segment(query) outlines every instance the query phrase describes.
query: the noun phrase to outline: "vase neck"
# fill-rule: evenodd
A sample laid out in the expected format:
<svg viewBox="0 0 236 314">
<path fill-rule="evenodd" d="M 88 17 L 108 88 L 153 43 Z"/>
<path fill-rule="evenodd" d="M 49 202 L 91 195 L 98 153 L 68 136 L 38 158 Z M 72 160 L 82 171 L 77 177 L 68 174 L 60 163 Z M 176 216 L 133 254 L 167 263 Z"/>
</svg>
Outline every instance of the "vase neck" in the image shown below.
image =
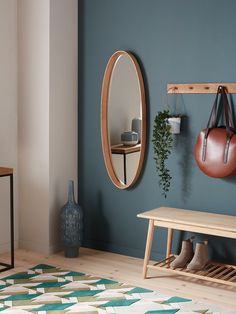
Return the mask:
<svg viewBox="0 0 236 314">
<path fill-rule="evenodd" d="M 69 203 L 73 203 L 75 202 L 74 195 L 74 183 L 71 179 L 68 183 L 68 201 Z"/>
</svg>

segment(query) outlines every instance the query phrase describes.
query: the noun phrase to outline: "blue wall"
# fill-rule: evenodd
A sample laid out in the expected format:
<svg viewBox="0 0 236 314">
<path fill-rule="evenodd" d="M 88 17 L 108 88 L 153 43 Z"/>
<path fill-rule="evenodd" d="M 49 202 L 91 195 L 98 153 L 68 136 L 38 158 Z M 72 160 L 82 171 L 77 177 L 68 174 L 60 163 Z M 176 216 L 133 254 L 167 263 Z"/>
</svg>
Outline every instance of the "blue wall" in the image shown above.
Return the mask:
<svg viewBox="0 0 236 314">
<path fill-rule="evenodd" d="M 153 119 L 158 110 L 162 109 L 165 103 L 166 84 L 172 82 L 180 83 L 187 82 L 236 82 L 236 76 L 236 20 L 235 16 L 236 4 L 235 0 L 124 0 L 80 0 L 79 21 L 80 44 L 79 71 L 79 201 L 83 208 L 85 217 L 84 246 L 97 248 L 139 257 L 143 256 L 146 238 L 147 221 L 136 218 L 137 213 L 164 205 L 232 215 L 236 214 L 235 194 L 236 190 L 236 178 L 222 179 L 212 179 L 201 173 L 194 162 L 192 152 L 197 134 L 201 128 L 205 126 L 213 101 L 214 95 L 184 95 L 182 99 L 187 117 L 182 134 L 176 138 L 173 153 L 169 163 L 173 177 L 171 190 L 167 199 L 162 198 L 156 173 L 151 142 L 152 136 Z M 142 68 L 145 81 L 148 107 L 148 144 L 145 164 L 141 178 L 135 187 L 129 190 L 117 190 L 110 181 L 104 166 L 100 136 L 100 100 L 102 80 L 106 64 L 109 58 L 117 50 L 131 51 L 137 57 Z M 236 260 L 235 243 L 228 239 L 216 239 L 209 237 L 212 256 L 219 259 L 230 261 Z M 153 250 L 154 257 L 164 255 L 166 231 L 160 229 L 155 235 Z M 174 250 L 178 249 L 182 237 L 187 236 L 176 232 L 174 239 Z"/>
</svg>

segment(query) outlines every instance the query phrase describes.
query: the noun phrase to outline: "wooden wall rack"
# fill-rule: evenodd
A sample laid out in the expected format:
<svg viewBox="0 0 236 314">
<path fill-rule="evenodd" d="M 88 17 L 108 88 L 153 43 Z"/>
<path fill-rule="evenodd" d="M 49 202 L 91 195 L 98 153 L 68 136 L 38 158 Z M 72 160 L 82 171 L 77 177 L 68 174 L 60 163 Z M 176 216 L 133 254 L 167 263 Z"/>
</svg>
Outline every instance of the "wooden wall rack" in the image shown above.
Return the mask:
<svg viewBox="0 0 236 314">
<path fill-rule="evenodd" d="M 232 93 L 230 94 L 236 93 L 236 83 L 225 83 L 219 82 L 221 83 L 195 83 L 189 84 L 191 83 L 185 84 L 175 84 L 173 83 L 167 84 L 167 93 L 170 94 L 178 93 L 185 94 L 205 94 L 216 93 L 219 85 L 226 87 L 228 93 Z"/>
</svg>

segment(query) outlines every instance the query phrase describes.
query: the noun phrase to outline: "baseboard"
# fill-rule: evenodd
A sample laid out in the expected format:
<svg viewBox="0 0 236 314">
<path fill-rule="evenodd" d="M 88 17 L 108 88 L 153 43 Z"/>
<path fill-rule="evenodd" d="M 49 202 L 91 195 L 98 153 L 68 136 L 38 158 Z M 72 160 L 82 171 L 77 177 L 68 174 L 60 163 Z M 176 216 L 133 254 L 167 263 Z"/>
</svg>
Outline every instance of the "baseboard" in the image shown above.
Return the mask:
<svg viewBox="0 0 236 314">
<path fill-rule="evenodd" d="M 33 251 L 49 255 L 50 253 L 49 247 L 46 245 L 42 243 L 31 241 L 19 240 L 19 247 L 20 249 L 24 249 Z"/>
<path fill-rule="evenodd" d="M 110 252 L 134 257 L 143 258 L 144 256 L 144 250 L 127 247 L 120 246 L 115 244 L 103 242 L 101 241 L 85 240 L 82 246 L 84 247 L 96 249 Z M 19 243 L 19 248 L 30 250 L 42 253 L 47 254 L 47 255 L 55 253 L 62 250 L 62 246 L 58 243 L 51 244 L 49 248 L 41 243 L 37 243 L 32 241 L 26 241 L 20 240 Z M 153 251 L 152 254 L 152 258 L 156 260 L 159 260 L 164 258 L 164 254 L 159 252 Z"/>
<path fill-rule="evenodd" d="M 33 251 L 46 254 L 48 255 L 61 251 L 62 249 L 61 245 L 58 243 L 53 244 L 48 247 L 48 246 L 38 242 L 21 240 L 19 242 L 19 248 Z"/>
<path fill-rule="evenodd" d="M 83 247 L 91 248 L 101 250 L 110 252 L 124 255 L 129 256 L 141 258 L 144 258 L 144 250 L 131 248 L 129 247 L 125 247 L 110 243 L 108 243 L 100 241 L 87 240 L 83 242 Z M 152 256 L 150 257 L 156 260 L 160 260 L 164 258 L 165 257 L 163 253 L 152 251 Z"/>
</svg>

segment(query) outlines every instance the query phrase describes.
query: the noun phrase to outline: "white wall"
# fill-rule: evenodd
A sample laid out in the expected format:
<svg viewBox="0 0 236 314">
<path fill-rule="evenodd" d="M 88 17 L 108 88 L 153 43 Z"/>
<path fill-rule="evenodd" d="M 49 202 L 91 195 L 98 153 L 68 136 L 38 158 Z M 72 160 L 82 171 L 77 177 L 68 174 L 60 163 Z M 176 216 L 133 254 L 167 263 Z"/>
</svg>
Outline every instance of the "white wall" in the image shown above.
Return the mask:
<svg viewBox="0 0 236 314">
<path fill-rule="evenodd" d="M 15 202 L 15 240 L 17 246 L 18 238 L 18 222 L 17 179 L 17 0 L 0 0 L 0 38 L 1 42 L 0 49 L 0 166 L 13 167 L 15 172 L 15 186 L 14 184 L 15 192 L 14 196 Z M 0 252 L 8 251 L 10 242 L 9 231 L 9 179 L 5 178 L 0 178 Z"/>
<path fill-rule="evenodd" d="M 66 200 L 67 186 L 68 179 L 77 179 L 77 173 L 77 68 L 77 0 L 19 0 L 19 130 L 19 166 L 20 178 L 19 182 L 20 202 L 20 247 L 48 253 L 55 251 L 60 247 L 58 226 L 59 210 Z"/>
<path fill-rule="evenodd" d="M 50 167 L 49 171 L 50 193 L 50 251 L 54 251 L 58 249 L 60 241 L 59 230 L 59 209 L 67 201 L 67 183 L 69 179 L 77 181 L 77 152 L 78 148 L 77 141 L 77 97 L 78 81 L 77 77 L 78 67 L 78 15 L 77 0 L 51 0 L 50 3 L 50 114 L 49 137 L 49 157 Z"/>
<path fill-rule="evenodd" d="M 18 62 L 19 70 L 18 74 L 19 84 L 19 105 L 18 113 L 19 125 L 18 129 L 19 169 L 19 195 L 20 225 L 19 229 L 20 235 L 20 247 L 47 252 L 49 245 L 49 213 L 48 209 L 49 199 L 49 7 L 49 0 L 19 0 L 18 3 L 18 39 L 19 55 Z"/>
<path fill-rule="evenodd" d="M 78 26 L 77 0 L 0 0 L 0 37 L 1 41 L 0 54 L 0 166 L 13 167 L 15 180 L 14 184 L 15 192 L 15 242 L 16 248 L 18 243 L 18 225 L 19 227 L 19 241 L 20 247 L 48 253 L 60 248 L 58 224 L 59 210 L 67 198 L 67 181 L 71 179 L 76 180 L 77 174 L 77 63 Z M 9 223 L 9 180 L 5 178 L 0 178 L 0 252 L 8 251 L 10 242 Z"/>
</svg>

